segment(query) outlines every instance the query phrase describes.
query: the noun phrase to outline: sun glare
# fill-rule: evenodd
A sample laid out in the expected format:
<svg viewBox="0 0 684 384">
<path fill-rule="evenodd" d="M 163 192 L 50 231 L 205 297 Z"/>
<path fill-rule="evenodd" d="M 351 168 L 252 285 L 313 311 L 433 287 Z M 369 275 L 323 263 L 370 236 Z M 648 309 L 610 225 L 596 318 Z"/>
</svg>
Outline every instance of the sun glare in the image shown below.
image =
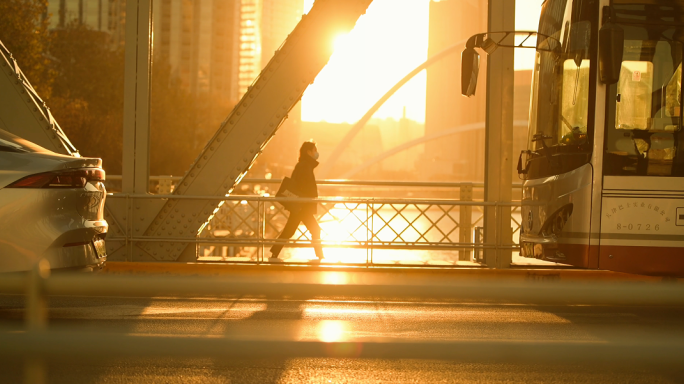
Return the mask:
<svg viewBox="0 0 684 384">
<path fill-rule="evenodd" d="M 345 272 L 324 272 L 321 277 L 322 283 L 324 284 L 339 285 L 343 285 L 349 283 L 349 274 Z"/>
<path fill-rule="evenodd" d="M 346 122 L 352 123 L 357 121 L 378 99 L 398 81 L 427 58 L 428 9 L 429 0 L 373 0 L 365 15 L 361 16 L 353 30 L 347 34 L 336 37 L 334 42 L 335 50 L 329 62 L 304 94 L 302 101 L 302 119 L 306 121 L 325 121 L 337 123 Z M 405 106 L 408 117 L 418 121 L 424 121 L 425 85 L 425 77 L 424 73 L 415 78 L 398 92 L 376 113 L 376 117 L 401 117 Z"/>
<path fill-rule="evenodd" d="M 337 342 L 342 341 L 346 339 L 347 326 L 345 322 L 337 320 L 324 320 L 319 322 L 316 332 L 318 340 L 325 342 Z"/>
<path fill-rule="evenodd" d="M 429 8 L 429 0 L 373 0 L 365 15 L 361 16 L 353 30 L 347 34 L 337 36 L 333 42 L 335 50 L 329 62 L 302 97 L 302 121 L 325 121 L 335 123 L 356 123 L 374 103 L 398 81 L 427 59 Z M 401 118 L 405 106 L 407 118 L 420 122 L 425 121 L 425 99 L 426 75 L 424 70 L 396 92 L 374 115 L 380 118 Z M 517 0 L 516 5 L 516 30 L 537 30 L 542 0 Z M 518 49 L 515 53 L 515 70 L 531 69 L 533 65 L 534 49 Z M 315 1 L 304 0 L 304 9 L 307 13 Z M 477 0 L 485 6 L 486 0 Z"/>
<path fill-rule="evenodd" d="M 343 48 L 346 43 L 348 34 L 339 34 L 339 35 L 335 37 L 333 44 L 334 48 L 336 51 Z"/>
</svg>

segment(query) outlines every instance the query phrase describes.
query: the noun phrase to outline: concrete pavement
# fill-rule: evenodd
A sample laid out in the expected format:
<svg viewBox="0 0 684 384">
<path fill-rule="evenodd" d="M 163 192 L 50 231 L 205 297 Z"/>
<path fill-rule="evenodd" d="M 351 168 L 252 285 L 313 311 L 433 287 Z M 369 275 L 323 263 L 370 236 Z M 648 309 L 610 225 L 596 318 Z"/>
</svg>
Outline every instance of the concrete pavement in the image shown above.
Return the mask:
<svg viewBox="0 0 684 384">
<path fill-rule="evenodd" d="M 337 297 L 297 300 L 278 298 L 227 298 L 219 299 L 95 297 L 51 297 L 50 302 L 50 327 L 102 332 L 123 332 L 130 335 L 198 337 L 280 338 L 329 341 L 391 338 L 395 340 L 442 341 L 479 341 L 498 340 L 597 344 L 628 338 L 670 339 L 684 342 L 684 307 L 540 305 L 459 302 L 444 300 L 400 301 Z M 156 358 L 92 356 L 49 362 L 49 382 L 121 383 L 125 382 L 156 383 L 287 383 L 310 382 L 445 382 L 480 383 L 485 382 L 518 383 L 538 382 L 675 383 L 684 381 L 684 370 L 681 364 L 658 364 L 618 361 L 577 363 L 520 361 L 481 361 L 321 358 L 269 359 Z M 0 319 L 3 325 L 18 330 L 22 328 L 23 297 L 14 295 L 0 295 Z M 3 382 L 19 382 L 22 365 L 10 358 L 0 364 Z"/>
<path fill-rule="evenodd" d="M 94 344 L 108 343 L 125 345 L 123 338 L 154 343 L 171 340 L 178 353 L 163 353 L 153 357 L 138 356 L 132 347 L 114 356 L 100 353 L 74 354 L 68 340 L 59 343 L 47 366 L 50 383 L 187 383 L 217 383 L 382 382 L 527 383 L 531 382 L 684 383 L 684 365 L 677 360 L 684 342 L 684 308 L 680 304 L 657 305 L 641 300 L 618 303 L 587 302 L 495 300 L 473 290 L 462 299 L 457 295 L 416 297 L 403 293 L 401 300 L 373 289 L 361 290 L 351 296 L 323 292 L 345 292 L 321 289 L 350 284 L 371 284 L 402 287 L 425 284 L 459 287 L 462 282 L 473 282 L 483 287 L 503 281 L 522 283 L 534 291 L 555 289 L 569 283 L 584 288 L 598 282 L 627 284 L 636 290 L 677 286 L 682 282 L 602 271 L 531 269 L 496 270 L 439 268 L 427 269 L 310 266 L 147 263 L 109 263 L 100 277 L 135 276 L 149 282 L 163 275 L 176 282 L 229 281 L 312 284 L 306 296 L 270 291 L 252 296 L 227 292 L 221 297 L 177 297 L 161 294 L 154 297 L 110 297 L 55 296 L 49 297 L 49 330 L 77 331 Z M 402 343 L 421 343 L 442 348 L 443 355 L 425 352 L 431 359 L 350 358 L 332 352 L 326 357 L 284 357 L 266 352 L 264 357 L 245 351 L 249 359 L 239 349 L 226 351 L 225 356 L 202 357 L 182 350 L 184 341 L 226 340 L 225 347 L 239 345 L 229 340 L 277 340 L 339 342 L 358 346 L 370 340 L 389 340 Z M 0 326 L 14 335 L 23 336 L 24 296 L 0 293 Z M 21 382 L 23 362 L 14 355 L 0 359 L 0 382 Z M 674 349 L 655 349 L 642 341 L 657 343 L 675 345 Z"/>
</svg>

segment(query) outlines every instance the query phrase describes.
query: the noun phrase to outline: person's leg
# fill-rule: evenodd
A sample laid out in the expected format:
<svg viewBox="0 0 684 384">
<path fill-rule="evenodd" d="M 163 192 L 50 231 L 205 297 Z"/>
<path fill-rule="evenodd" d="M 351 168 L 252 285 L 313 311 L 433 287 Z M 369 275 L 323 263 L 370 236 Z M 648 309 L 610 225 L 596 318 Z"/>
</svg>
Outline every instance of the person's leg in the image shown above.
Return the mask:
<svg viewBox="0 0 684 384">
<path fill-rule="evenodd" d="M 299 213 L 291 213 L 286 224 L 278 238 L 279 239 L 290 239 L 295 233 L 298 227 L 301 220 Z M 272 257 L 278 257 L 284 245 L 285 244 L 275 244 L 269 249 L 272 254 L 271 258 Z"/>
<path fill-rule="evenodd" d="M 309 231 L 312 237 L 312 244 L 316 255 L 319 259 L 323 259 L 324 257 L 320 239 L 320 234 L 321 230 L 319 225 L 316 220 L 313 214 L 302 214 L 301 220 L 305 225 Z"/>
</svg>

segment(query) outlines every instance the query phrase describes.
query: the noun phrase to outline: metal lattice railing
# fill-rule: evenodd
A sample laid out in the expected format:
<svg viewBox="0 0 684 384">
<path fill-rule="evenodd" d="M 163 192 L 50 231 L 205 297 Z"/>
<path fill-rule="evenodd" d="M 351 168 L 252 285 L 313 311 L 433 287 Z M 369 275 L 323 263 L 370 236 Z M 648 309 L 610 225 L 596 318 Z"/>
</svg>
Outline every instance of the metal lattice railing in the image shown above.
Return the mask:
<svg viewBox="0 0 684 384">
<path fill-rule="evenodd" d="M 378 251 L 391 250 L 438 252 L 441 263 L 472 262 L 482 262 L 482 249 L 501 248 L 516 249 L 515 237 L 506 239 L 499 235 L 485 243 L 480 237 L 485 210 L 492 209 L 499 215 L 511 208 L 511 233 L 518 233 L 520 225 L 519 203 L 503 203 L 448 200 L 365 198 L 320 198 L 316 199 L 294 199 L 301 202 L 316 202 L 318 207 L 317 220 L 321 227 L 321 239 L 324 247 L 330 249 L 345 249 L 345 255 L 336 254 L 335 261 L 343 263 L 381 263 L 385 262 L 406 264 L 406 260 L 400 260 L 395 257 L 390 260 L 377 260 Z M 151 241 L 183 242 L 196 244 L 198 257 L 210 260 L 261 262 L 267 258 L 267 247 L 283 241 L 277 239 L 287 221 L 289 214 L 279 202 L 286 199 L 260 196 L 233 196 L 221 198 L 204 196 L 136 195 L 113 194 L 108 199 L 125 198 L 129 201 L 139 198 L 220 200 L 220 207 L 195 239 L 171 238 L 158 239 L 138 236 L 108 237 L 109 242 L 137 243 Z M 311 237 L 303 223 L 286 245 L 285 259 L 293 262 L 309 260 L 312 255 L 303 255 L 299 248 L 310 246 Z M 425 257 L 414 260 L 414 264 L 428 264 Z"/>
</svg>

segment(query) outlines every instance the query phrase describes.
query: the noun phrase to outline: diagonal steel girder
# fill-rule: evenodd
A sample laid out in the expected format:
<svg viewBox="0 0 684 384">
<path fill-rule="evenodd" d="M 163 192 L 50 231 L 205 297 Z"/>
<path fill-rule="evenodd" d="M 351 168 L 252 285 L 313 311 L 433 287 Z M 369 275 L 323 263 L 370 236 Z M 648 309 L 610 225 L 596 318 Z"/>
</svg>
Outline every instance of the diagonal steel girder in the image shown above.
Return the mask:
<svg viewBox="0 0 684 384">
<path fill-rule="evenodd" d="M 79 157 L 78 151 L 69 140 L 51 113 L 45 102 L 41 99 L 21 70 L 17 61 L 0 40 L 0 128 L 37 144 L 54 152 Z"/>
<path fill-rule="evenodd" d="M 300 99 L 304 91 L 328 62 L 333 52 L 333 42 L 336 35 L 349 32 L 354 26 L 359 17 L 364 14 L 372 0 L 317 0 L 308 14 L 304 16 L 243 97 L 204 148 L 178 185 L 173 194 L 180 195 L 202 195 L 223 196 L 231 193 L 286 118 L 289 111 Z M 219 207 L 215 202 L 169 199 L 150 222 L 149 218 L 139 218 L 149 224 L 144 232 L 144 236 L 159 239 L 168 238 L 194 238 L 212 217 Z M 190 260 L 195 258 L 195 245 L 182 242 L 148 241 L 138 244 L 138 252 L 143 251 L 146 257 L 158 260 Z"/>
</svg>

